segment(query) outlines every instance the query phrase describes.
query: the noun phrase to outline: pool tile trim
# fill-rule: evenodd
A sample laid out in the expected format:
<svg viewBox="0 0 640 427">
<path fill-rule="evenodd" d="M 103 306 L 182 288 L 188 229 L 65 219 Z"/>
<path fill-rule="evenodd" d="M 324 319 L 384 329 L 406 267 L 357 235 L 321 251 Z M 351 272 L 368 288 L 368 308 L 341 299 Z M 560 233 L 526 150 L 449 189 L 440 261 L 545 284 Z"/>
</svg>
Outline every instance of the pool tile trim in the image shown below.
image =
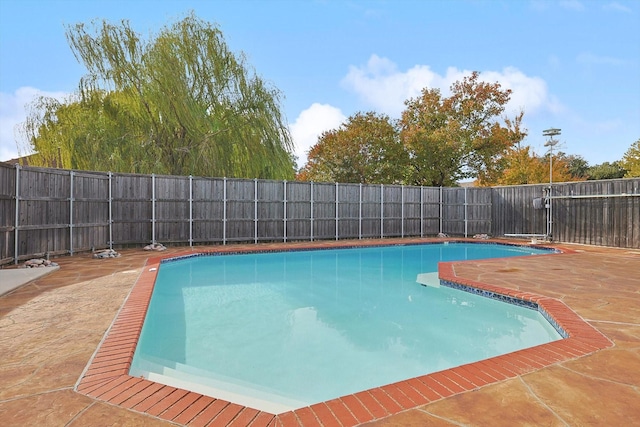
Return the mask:
<svg viewBox="0 0 640 427">
<path fill-rule="evenodd" d="M 553 364 L 583 356 L 613 346 L 612 342 L 559 300 L 521 291 L 491 285 L 456 276 L 454 266 L 462 261 L 439 263 L 439 275 L 441 282 L 472 292 L 537 306 L 541 313 L 559 330 L 564 331 L 567 338 L 525 349 L 341 397 L 277 415 L 128 375 L 136 345 L 140 334 L 160 264 L 165 257 L 159 256 L 149 258 L 141 274 L 76 386 L 75 390 L 90 397 L 180 424 L 193 426 L 240 427 L 339 426 L 348 427 L 388 416 L 438 400 L 531 372 Z M 320 242 L 296 247 L 297 250 L 355 246 L 346 244 Z M 207 254 L 260 252 L 260 248 L 239 251 L 226 247 L 210 251 L 196 251 Z M 169 258 L 192 256 L 197 253 L 186 249 L 183 254 L 174 255 Z M 357 246 L 385 245 L 384 241 Z M 551 254 L 539 256 L 558 256 Z"/>
</svg>

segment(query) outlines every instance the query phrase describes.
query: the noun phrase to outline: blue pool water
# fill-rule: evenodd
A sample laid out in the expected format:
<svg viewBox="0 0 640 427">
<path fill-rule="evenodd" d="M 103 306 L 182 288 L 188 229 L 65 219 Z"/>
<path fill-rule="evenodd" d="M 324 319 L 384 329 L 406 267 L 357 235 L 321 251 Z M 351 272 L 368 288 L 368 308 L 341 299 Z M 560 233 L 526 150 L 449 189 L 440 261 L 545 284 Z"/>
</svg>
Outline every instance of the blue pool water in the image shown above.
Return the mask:
<svg viewBox="0 0 640 427">
<path fill-rule="evenodd" d="M 271 412 L 277 413 L 382 385 L 560 339 L 560 335 L 537 311 L 437 285 L 437 262 L 540 254 L 549 252 L 540 249 L 491 244 L 451 243 L 194 257 L 161 263 L 147 315 L 131 367 L 131 374 Z"/>
</svg>

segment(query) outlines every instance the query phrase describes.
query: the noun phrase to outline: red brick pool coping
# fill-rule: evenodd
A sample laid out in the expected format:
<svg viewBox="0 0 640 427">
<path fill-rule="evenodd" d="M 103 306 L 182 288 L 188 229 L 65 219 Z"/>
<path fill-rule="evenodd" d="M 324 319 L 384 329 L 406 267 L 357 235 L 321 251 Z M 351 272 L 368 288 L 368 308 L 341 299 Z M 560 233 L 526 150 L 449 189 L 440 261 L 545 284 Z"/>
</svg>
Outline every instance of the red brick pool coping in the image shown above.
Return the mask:
<svg viewBox="0 0 640 427">
<path fill-rule="evenodd" d="M 490 285 L 456 276 L 455 262 L 439 263 L 439 279 L 482 290 L 535 303 L 568 334 L 568 338 L 422 376 L 367 390 L 276 415 L 222 400 L 128 375 L 136 345 L 140 334 L 161 260 L 200 253 L 224 252 L 245 253 L 266 250 L 260 247 L 239 250 L 231 246 L 224 246 L 213 250 L 189 250 L 169 256 L 150 258 L 132 290 L 76 387 L 77 391 L 90 397 L 177 423 L 192 426 L 240 427 L 339 426 L 348 427 L 382 418 L 441 399 L 531 372 L 550 365 L 579 357 L 613 346 L 612 342 L 559 300 L 525 292 Z M 354 246 L 353 242 L 319 242 L 294 246 L 296 250 L 323 247 Z M 383 241 L 355 244 L 361 246 L 390 244 Z M 279 249 L 291 249 L 285 243 Z M 559 256 L 552 254 L 540 256 Z"/>
</svg>

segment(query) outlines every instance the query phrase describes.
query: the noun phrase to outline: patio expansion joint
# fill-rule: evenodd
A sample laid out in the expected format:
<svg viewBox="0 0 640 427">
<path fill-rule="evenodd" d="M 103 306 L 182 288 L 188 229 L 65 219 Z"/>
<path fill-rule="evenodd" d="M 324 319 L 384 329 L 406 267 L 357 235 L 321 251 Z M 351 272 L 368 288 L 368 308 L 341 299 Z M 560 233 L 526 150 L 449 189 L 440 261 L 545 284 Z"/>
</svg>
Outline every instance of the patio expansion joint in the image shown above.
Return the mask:
<svg viewBox="0 0 640 427">
<path fill-rule="evenodd" d="M 530 386 L 526 381 L 526 380 L 522 375 L 518 378 L 530 395 L 541 405 L 555 417 L 566 426 L 572 425 L 565 420 L 551 407 L 542 399 L 536 393 Z"/>
</svg>

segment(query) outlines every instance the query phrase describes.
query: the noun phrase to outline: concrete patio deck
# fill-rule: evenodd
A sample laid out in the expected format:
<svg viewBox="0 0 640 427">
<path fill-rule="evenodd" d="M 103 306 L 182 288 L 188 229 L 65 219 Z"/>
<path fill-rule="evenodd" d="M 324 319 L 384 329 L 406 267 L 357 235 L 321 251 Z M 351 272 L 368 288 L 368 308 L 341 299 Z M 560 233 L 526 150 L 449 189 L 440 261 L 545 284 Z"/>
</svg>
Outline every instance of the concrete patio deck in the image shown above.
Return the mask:
<svg viewBox="0 0 640 427">
<path fill-rule="evenodd" d="M 454 274 L 463 279 L 558 299 L 611 340 L 614 345 L 585 356 L 565 360 L 540 369 L 411 408 L 391 416 L 380 415 L 379 419 L 366 423 L 366 427 L 393 426 L 607 425 L 630 425 L 640 423 L 640 278 L 640 250 L 615 249 L 575 245 L 552 245 L 573 249 L 574 253 L 551 256 L 463 262 L 453 263 Z M 76 393 L 76 387 L 95 351 L 142 271 L 148 257 L 158 255 L 140 250 L 123 250 L 119 259 L 92 260 L 88 254 L 57 258 L 60 269 L 0 297 L 0 419 L 3 425 L 74 426 L 119 425 L 165 426 L 195 423 L 196 415 L 205 409 L 194 404 L 172 422 Z M 267 426 L 320 425 L 317 418 L 239 418 L 233 420 L 234 425 Z M 171 248 L 161 255 L 184 252 L 186 248 Z M 332 246 L 336 242 L 318 242 L 323 246 Z"/>
</svg>

